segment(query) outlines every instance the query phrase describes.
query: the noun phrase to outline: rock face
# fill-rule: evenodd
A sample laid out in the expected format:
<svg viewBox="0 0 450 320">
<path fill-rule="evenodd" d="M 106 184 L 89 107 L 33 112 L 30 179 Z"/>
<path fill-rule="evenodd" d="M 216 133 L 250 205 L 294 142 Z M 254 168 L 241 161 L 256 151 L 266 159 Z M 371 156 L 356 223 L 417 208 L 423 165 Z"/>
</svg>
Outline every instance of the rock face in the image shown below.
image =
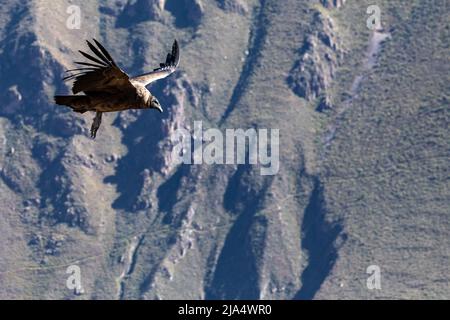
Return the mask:
<svg viewBox="0 0 450 320">
<path fill-rule="evenodd" d="M 197 27 L 201 22 L 203 18 L 204 14 L 204 6 L 201 0 L 167 0 L 165 6 L 166 10 L 170 12 L 174 16 L 176 25 L 181 28 L 192 27 Z"/>
<path fill-rule="evenodd" d="M 67 9 L 75 1 L 4 1 L 0 11 L 0 299 L 406 299 L 449 298 L 450 237 L 448 160 L 450 119 L 448 91 L 448 19 L 445 4 L 430 6 L 426 3 L 386 1 L 382 25 L 393 32 L 391 38 L 369 30 L 361 23 L 366 7 L 358 1 L 342 6 L 345 1 L 312 1 L 284 0 L 245 1 L 241 0 L 83 1 L 81 29 L 69 29 L 66 24 Z M 138 110 L 106 114 L 96 140 L 90 139 L 88 130 L 94 114 L 77 114 L 53 103 L 53 94 L 69 92 L 70 87 L 61 81 L 65 70 L 74 67 L 73 61 L 85 38 L 100 38 L 122 69 L 133 75 L 158 67 L 176 37 L 181 45 L 181 64 L 176 74 L 148 86 L 166 111 Z M 176 129 L 194 130 L 194 121 L 202 121 L 203 129 L 226 135 L 226 129 L 267 129 L 269 133 L 279 128 L 279 152 L 269 144 L 268 153 L 280 162 L 275 175 L 261 175 L 262 163 L 254 164 L 177 164 L 172 159 Z M 67 288 L 67 267 L 80 267 L 82 290 L 73 290 Z M 381 270 L 381 290 L 369 288 L 367 270 Z M 209 137 L 196 133 L 190 145 L 198 151 L 206 151 Z M 333 132 L 324 145 L 325 132 Z"/>
<path fill-rule="evenodd" d="M 163 11 L 164 10 L 165 0 L 128 0 L 119 17 L 118 22 L 120 26 L 127 27 L 129 23 L 138 23 L 143 21 L 154 20 L 161 20 Z"/>
<path fill-rule="evenodd" d="M 219 7 L 228 12 L 238 13 L 239 14 L 243 15 L 248 13 L 248 6 L 246 2 L 242 0 L 217 0 L 219 5 Z"/>
<path fill-rule="evenodd" d="M 165 12 L 169 12 L 174 17 L 176 26 L 183 28 L 194 26 L 199 26 L 204 15 L 204 7 L 201 0 L 130 0 L 122 7 L 117 24 L 120 27 L 128 27 L 144 21 L 157 21 L 164 22 Z M 109 6 L 108 12 L 113 12 Z"/>
<path fill-rule="evenodd" d="M 191 82 L 185 74 L 183 76 L 174 80 L 170 81 L 164 90 L 164 94 L 173 111 L 168 119 L 164 120 L 162 129 L 164 136 L 173 136 L 175 131 L 179 129 L 183 129 L 190 130 L 191 128 L 186 122 L 185 113 L 186 103 L 190 102 L 193 107 L 197 106 L 199 102 L 199 97 L 195 94 L 195 90 Z M 176 167 L 171 158 L 173 147 L 174 145 L 172 141 L 164 141 L 161 150 L 164 150 L 163 154 L 164 158 L 162 165 L 159 170 L 162 174 L 166 176 Z"/>
<path fill-rule="evenodd" d="M 204 8 L 202 3 L 201 0 L 185 0 L 184 3 L 185 8 L 187 8 L 187 15 L 189 23 L 196 25 L 200 24 L 204 15 Z"/>
<path fill-rule="evenodd" d="M 331 98 L 328 92 L 331 85 L 342 54 L 338 37 L 336 36 L 334 23 L 332 19 L 325 17 L 317 11 L 314 17 L 314 33 L 307 36 L 304 41 L 302 46 L 299 50 L 299 59 L 293 67 L 288 78 L 289 85 L 296 94 L 309 101 L 312 101 L 319 98 L 318 110 L 322 111 L 331 108 Z"/>
</svg>

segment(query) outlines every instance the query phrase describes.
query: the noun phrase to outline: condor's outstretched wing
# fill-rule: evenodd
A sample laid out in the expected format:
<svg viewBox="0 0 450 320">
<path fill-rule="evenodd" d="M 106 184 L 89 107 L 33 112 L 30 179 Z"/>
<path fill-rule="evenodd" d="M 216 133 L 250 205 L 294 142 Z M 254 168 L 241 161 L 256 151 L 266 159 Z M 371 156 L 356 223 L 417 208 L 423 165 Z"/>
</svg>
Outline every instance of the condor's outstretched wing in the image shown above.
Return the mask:
<svg viewBox="0 0 450 320">
<path fill-rule="evenodd" d="M 175 40 L 173 44 L 171 53 L 168 53 L 165 63 L 161 63 L 159 68 L 155 69 L 151 72 L 135 77 L 131 78 L 130 80 L 139 82 L 146 86 L 147 85 L 153 82 L 164 78 L 175 72 L 175 71 L 179 64 L 180 59 L 179 48 L 177 40 Z"/>
<path fill-rule="evenodd" d="M 67 72 L 76 72 L 64 78 L 64 81 L 75 79 L 72 90 L 74 94 L 84 91 L 85 92 L 91 92 L 95 91 L 100 92 L 109 92 L 126 91 L 134 88 L 129 80 L 129 76 L 118 67 L 109 53 L 97 40 L 93 39 L 94 43 L 98 46 L 96 47 L 88 41 L 87 42 L 90 49 L 95 56 L 82 51 L 78 51 L 86 58 L 89 59 L 89 62 L 75 62 L 75 63 L 84 67 L 76 68 L 78 69 L 67 70 Z"/>
</svg>

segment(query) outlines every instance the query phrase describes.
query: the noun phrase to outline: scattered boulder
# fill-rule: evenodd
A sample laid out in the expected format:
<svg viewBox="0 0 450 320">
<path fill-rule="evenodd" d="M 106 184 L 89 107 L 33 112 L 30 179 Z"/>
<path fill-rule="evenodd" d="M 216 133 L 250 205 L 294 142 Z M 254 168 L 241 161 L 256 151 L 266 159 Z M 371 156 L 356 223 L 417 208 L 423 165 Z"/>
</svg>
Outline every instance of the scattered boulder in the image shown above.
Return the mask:
<svg viewBox="0 0 450 320">
<path fill-rule="evenodd" d="M 47 256 L 58 256 L 65 241 L 65 236 L 60 234 L 51 234 L 48 236 L 41 234 L 31 234 L 27 245 L 31 246 L 34 251 L 39 253 L 43 252 Z"/>
</svg>

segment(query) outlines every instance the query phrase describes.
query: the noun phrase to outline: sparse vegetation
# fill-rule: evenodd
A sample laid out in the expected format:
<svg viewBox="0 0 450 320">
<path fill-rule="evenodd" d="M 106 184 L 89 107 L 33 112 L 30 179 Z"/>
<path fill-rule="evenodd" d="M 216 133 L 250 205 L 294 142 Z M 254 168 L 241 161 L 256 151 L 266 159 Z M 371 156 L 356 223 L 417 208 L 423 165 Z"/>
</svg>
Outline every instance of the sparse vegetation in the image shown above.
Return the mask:
<svg viewBox="0 0 450 320">
<path fill-rule="evenodd" d="M 328 1 L 325 9 L 323 1 L 273 0 L 189 0 L 198 8 L 192 12 L 175 10 L 175 1 L 141 1 L 137 5 L 154 11 L 137 15 L 125 0 L 112 2 L 42 1 L 21 2 L 5 0 L 0 9 L 0 199 L 2 210 L 0 225 L 0 298 L 41 299 L 196 299 L 215 298 L 246 299 L 341 298 L 433 299 L 450 297 L 448 267 L 450 263 L 449 178 L 450 79 L 448 5 L 445 0 L 423 1 L 337 1 Z M 181 42 L 181 70 L 172 78 L 152 86 L 166 112 L 161 117 L 150 112 L 131 111 L 104 117 L 104 130 L 93 142 L 86 131 L 90 117 L 76 115 L 54 105 L 50 99 L 54 92 L 64 92 L 60 78 L 85 38 L 101 38 L 121 66 L 134 75 L 156 66 L 175 38 Z M 175 127 L 191 127 L 195 119 L 212 128 L 280 128 L 280 172 L 274 176 L 260 176 L 258 167 L 246 166 L 171 165 L 169 136 Z M 381 7 L 383 32 L 391 36 L 381 43 L 373 66 L 367 66 L 367 53 L 373 32 L 366 27 L 367 5 L 376 4 Z M 66 267 L 73 264 L 81 266 L 84 294 L 77 295 L 66 288 Z M 81 30 L 68 30 L 65 25 L 69 3 L 81 6 L 84 16 Z M 382 290 L 366 289 L 366 267 L 376 264 L 382 269 Z M 298 82 L 294 91 L 289 79 L 304 72 L 304 66 L 311 77 Z M 308 38 L 311 48 L 302 51 Z M 328 108 L 319 108 L 326 97 Z"/>
</svg>

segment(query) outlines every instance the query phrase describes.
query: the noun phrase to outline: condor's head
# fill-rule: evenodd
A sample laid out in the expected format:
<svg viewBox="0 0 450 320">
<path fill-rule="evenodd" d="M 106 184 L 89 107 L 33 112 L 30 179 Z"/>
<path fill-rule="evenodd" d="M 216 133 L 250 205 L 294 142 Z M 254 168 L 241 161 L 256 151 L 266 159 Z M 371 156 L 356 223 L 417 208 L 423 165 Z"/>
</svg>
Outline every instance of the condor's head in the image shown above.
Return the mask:
<svg viewBox="0 0 450 320">
<path fill-rule="evenodd" d="M 146 106 L 147 108 L 156 109 L 160 112 L 161 112 L 162 114 L 163 110 L 157 98 L 153 97 L 152 97 L 146 101 Z"/>
</svg>

